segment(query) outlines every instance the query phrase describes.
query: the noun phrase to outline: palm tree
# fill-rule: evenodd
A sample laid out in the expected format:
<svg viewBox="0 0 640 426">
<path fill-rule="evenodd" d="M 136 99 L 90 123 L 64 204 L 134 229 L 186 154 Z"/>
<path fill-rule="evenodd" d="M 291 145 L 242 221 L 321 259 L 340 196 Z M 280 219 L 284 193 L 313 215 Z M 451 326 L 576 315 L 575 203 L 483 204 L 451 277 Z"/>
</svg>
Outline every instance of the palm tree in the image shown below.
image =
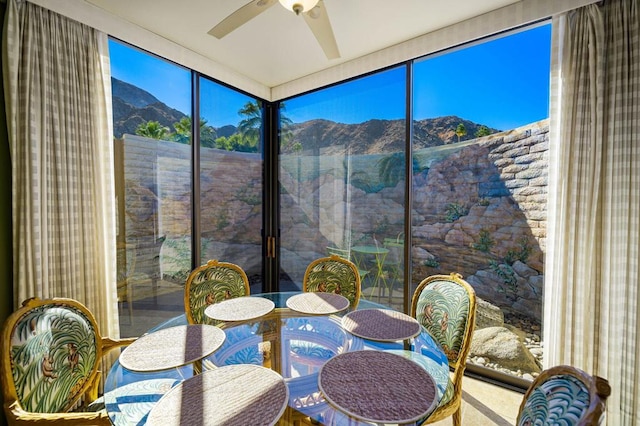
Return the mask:
<svg viewBox="0 0 640 426">
<path fill-rule="evenodd" d="M 281 147 L 286 147 L 293 138 L 293 134 L 291 128 L 292 124 L 292 120 L 284 114 L 286 108 L 284 102 L 280 102 L 280 143 Z M 302 146 L 298 147 L 294 144 L 293 148 L 294 152 L 298 152 L 302 151 Z"/>
<path fill-rule="evenodd" d="M 491 133 L 490 129 L 486 126 L 485 125 L 481 125 L 478 129 L 475 134 L 475 137 L 481 137 L 486 136 L 491 134 Z"/>
<path fill-rule="evenodd" d="M 458 142 L 460 142 L 460 138 L 466 135 L 467 133 L 466 127 L 465 127 L 463 123 L 459 123 L 455 131 L 456 134 L 458 138 Z"/>
<path fill-rule="evenodd" d="M 399 181 L 403 180 L 405 177 L 405 172 L 406 156 L 404 152 L 396 152 L 377 160 L 378 169 L 378 173 L 381 183 L 387 187 L 393 187 L 397 185 Z M 413 157 L 412 164 L 412 174 L 419 170 L 420 165 L 417 159 Z"/>
<path fill-rule="evenodd" d="M 191 137 L 191 125 L 192 121 L 190 116 L 185 116 L 180 119 L 180 121 L 173 124 L 175 131 L 174 138 L 177 142 L 185 144 L 189 144 Z"/>
<path fill-rule="evenodd" d="M 142 123 L 137 127 L 135 131 L 136 135 L 158 140 L 169 140 L 170 133 L 170 129 L 167 127 L 162 125 L 157 121 L 147 121 L 149 122 Z"/>
<path fill-rule="evenodd" d="M 181 120 L 173 125 L 176 132 L 173 136 L 174 140 L 180 143 L 189 144 L 191 139 L 191 130 L 192 120 L 190 116 L 181 117 Z M 215 147 L 216 132 L 214 128 L 207 125 L 207 120 L 203 118 L 200 118 L 199 127 L 200 125 L 200 145 L 206 147 Z"/>
<path fill-rule="evenodd" d="M 239 114 L 245 117 L 239 124 L 238 129 L 247 140 L 247 144 L 257 146 L 261 135 L 262 121 L 262 110 L 257 101 L 253 102 L 250 101 L 246 103 L 244 107 L 240 109 Z"/>
</svg>

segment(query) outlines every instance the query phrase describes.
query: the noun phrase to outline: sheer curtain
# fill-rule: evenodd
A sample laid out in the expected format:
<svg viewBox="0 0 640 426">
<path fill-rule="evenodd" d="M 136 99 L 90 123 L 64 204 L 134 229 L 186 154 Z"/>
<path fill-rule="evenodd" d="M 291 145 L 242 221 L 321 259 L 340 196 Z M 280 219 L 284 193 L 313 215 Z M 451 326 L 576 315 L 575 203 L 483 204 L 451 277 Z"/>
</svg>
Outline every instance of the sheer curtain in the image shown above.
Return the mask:
<svg viewBox="0 0 640 426">
<path fill-rule="evenodd" d="M 544 337 L 546 365 L 570 364 L 608 379 L 612 387 L 612 394 L 607 401 L 608 425 L 636 425 L 640 420 L 640 371 L 639 348 L 640 320 L 638 303 L 640 227 L 640 25 L 638 0 L 607 0 L 575 10 L 556 19 L 554 55 L 552 66 L 552 89 L 551 134 L 549 187 L 554 189 L 549 201 L 549 227 L 546 268 Z"/>
<path fill-rule="evenodd" d="M 110 77 L 107 37 L 98 31 L 27 2 L 15 0 L 8 0 L 3 40 L 3 73 L 5 80 L 7 119 L 12 166 L 14 281 L 14 306 L 29 297 L 71 297 L 84 303 L 96 316 L 102 334 L 119 337 L 115 281 L 116 272 L 115 225 Z"/>
</svg>

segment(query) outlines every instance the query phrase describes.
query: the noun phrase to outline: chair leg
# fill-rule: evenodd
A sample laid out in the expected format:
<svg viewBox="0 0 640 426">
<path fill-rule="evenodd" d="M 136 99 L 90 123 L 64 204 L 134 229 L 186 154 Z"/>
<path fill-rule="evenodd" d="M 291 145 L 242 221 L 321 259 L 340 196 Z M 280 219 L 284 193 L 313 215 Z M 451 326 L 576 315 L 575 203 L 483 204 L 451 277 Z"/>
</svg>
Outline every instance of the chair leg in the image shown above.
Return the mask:
<svg viewBox="0 0 640 426">
<path fill-rule="evenodd" d="M 454 412 L 452 416 L 453 424 L 455 426 L 461 426 L 462 422 L 461 421 L 462 416 L 461 415 L 461 407 L 457 407 L 459 408 Z"/>
</svg>

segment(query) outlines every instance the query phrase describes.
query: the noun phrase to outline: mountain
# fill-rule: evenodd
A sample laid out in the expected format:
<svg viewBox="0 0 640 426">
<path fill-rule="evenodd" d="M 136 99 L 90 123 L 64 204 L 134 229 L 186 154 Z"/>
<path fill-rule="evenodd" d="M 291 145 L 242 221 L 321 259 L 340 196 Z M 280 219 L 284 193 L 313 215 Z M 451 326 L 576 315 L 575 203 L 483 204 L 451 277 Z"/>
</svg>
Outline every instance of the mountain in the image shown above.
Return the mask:
<svg viewBox="0 0 640 426">
<path fill-rule="evenodd" d="M 160 101 L 148 92 L 135 86 L 112 77 L 112 95 L 113 113 L 114 135 L 120 139 L 124 133 L 135 134 L 135 129 L 141 124 L 150 121 L 157 121 L 164 126 L 168 127 L 173 130 L 173 124 L 179 121 L 187 115 L 177 110 L 169 107 Z"/>
<path fill-rule="evenodd" d="M 114 98 L 118 98 L 136 108 L 142 108 L 152 104 L 159 103 L 160 101 L 150 93 L 133 85 L 112 77 L 111 81 L 112 83 L 112 95 Z"/>
<path fill-rule="evenodd" d="M 341 154 L 348 151 L 352 154 L 366 154 L 403 151 L 405 147 L 406 132 L 405 120 L 381 120 L 375 119 L 356 124 L 345 124 L 319 119 L 289 125 L 284 133 L 288 135 L 281 149 L 282 153 L 293 153 L 300 144 L 304 150 L 320 149 L 323 154 Z M 187 115 L 164 104 L 148 92 L 128 83 L 112 78 L 112 94 L 114 131 L 115 137 L 122 137 L 123 133 L 134 134 L 138 125 L 150 121 L 157 121 L 173 131 L 173 125 Z M 414 121 L 412 145 L 416 149 L 444 145 L 457 142 L 456 128 L 463 123 L 467 133 L 459 141 L 473 139 L 482 125 L 454 116 L 445 116 Z M 229 137 L 237 132 L 236 126 L 230 124 L 214 129 L 216 137 Z M 491 134 L 500 130 L 489 128 Z"/>
<path fill-rule="evenodd" d="M 395 152 L 404 150 L 406 137 L 405 120 L 379 120 L 375 119 L 356 124 L 344 124 L 326 120 L 312 120 L 302 123 L 290 125 L 288 129 L 291 135 L 289 140 L 283 148 L 283 152 L 293 152 L 294 146 L 299 143 L 303 150 L 314 149 L 321 149 L 324 154 L 341 154 L 348 151 L 352 154 L 370 154 L 382 152 Z M 414 121 L 412 142 L 414 149 L 438 146 L 458 142 L 458 138 L 455 131 L 459 124 L 463 124 L 467 134 L 461 137 L 460 141 L 473 139 L 482 125 L 454 116 L 439 117 Z M 488 128 L 491 133 L 497 133 L 497 129 Z"/>
</svg>

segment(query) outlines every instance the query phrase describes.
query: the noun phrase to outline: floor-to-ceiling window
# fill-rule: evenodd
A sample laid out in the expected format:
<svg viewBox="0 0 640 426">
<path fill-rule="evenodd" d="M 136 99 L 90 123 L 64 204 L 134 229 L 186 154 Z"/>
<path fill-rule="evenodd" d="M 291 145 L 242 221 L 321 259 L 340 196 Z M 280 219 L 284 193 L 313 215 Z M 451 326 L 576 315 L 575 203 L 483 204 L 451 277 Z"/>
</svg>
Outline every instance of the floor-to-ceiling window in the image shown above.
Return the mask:
<svg viewBox="0 0 640 426">
<path fill-rule="evenodd" d="M 474 288 L 479 299 L 470 363 L 479 370 L 486 368 L 529 380 L 540 372 L 542 352 L 541 333 L 543 270 L 546 227 L 549 77 L 550 69 L 550 24 L 546 23 L 506 33 L 412 61 L 411 65 L 411 183 L 411 275 L 405 282 L 403 272 L 406 156 L 405 106 L 406 74 L 403 66 L 284 101 L 280 150 L 281 266 L 286 284 L 299 289 L 306 264 L 314 258 L 340 249 L 357 263 L 363 274 L 363 297 L 402 309 L 402 296 L 410 297 L 418 283 L 429 275 L 459 272 Z"/>
<path fill-rule="evenodd" d="M 281 289 L 300 289 L 306 266 L 316 258 L 336 253 L 351 259 L 361 272 L 363 297 L 403 309 L 404 289 L 403 284 L 405 208 L 406 96 L 406 68 L 401 66 L 285 101 L 281 113 L 281 133 L 279 161 L 280 210 L 280 245 Z"/>
<path fill-rule="evenodd" d="M 192 266 L 214 258 L 237 263 L 248 272 L 254 294 L 263 288 L 264 152 L 277 152 L 279 248 L 280 282 L 270 288 L 300 289 L 307 264 L 332 252 L 352 259 L 361 272 L 363 297 L 404 311 L 419 280 L 433 274 L 460 272 L 475 289 L 480 301 L 470 364 L 526 378 L 535 376 L 540 367 L 543 270 L 546 218 L 550 25 L 546 24 L 492 37 L 280 102 L 280 139 L 265 141 L 279 148 L 265 151 L 263 102 L 185 69 L 112 41 L 119 239 L 127 255 L 118 272 L 128 277 L 121 307 L 123 334 L 139 334 L 149 328 L 135 316 L 136 308 L 149 308 L 144 320 L 154 322 L 182 311 L 182 286 Z M 143 73 L 156 74 L 166 67 L 174 72 L 156 87 L 134 78 Z M 193 150 L 191 111 L 199 115 L 198 150 Z M 192 255 L 194 228 L 198 260 Z M 506 346 L 512 348 L 509 358 L 501 358 Z M 408 146 L 413 160 L 407 168 Z M 409 112 L 413 126 L 407 130 Z M 136 63 L 133 54 L 144 56 Z M 145 151 L 132 151 L 141 145 Z"/>
<path fill-rule="evenodd" d="M 548 120 L 551 24 L 547 24 L 501 35 L 415 61 L 413 69 L 414 107 L 412 148 L 414 164 L 412 199 L 412 288 L 428 275 L 458 272 L 472 285 L 480 299 L 470 361 L 476 365 L 531 379 L 540 371 L 543 270 L 546 232 L 547 174 L 549 134 Z"/>
<path fill-rule="evenodd" d="M 139 335 L 154 325 L 183 311 L 181 299 L 173 297 L 178 291 L 191 264 L 191 247 L 186 245 L 173 252 L 167 250 L 167 243 L 176 235 L 189 235 L 191 231 L 192 203 L 191 184 L 192 180 L 191 139 L 180 124 L 191 120 L 191 71 L 117 41 L 110 40 L 112 84 L 117 227 L 118 288 L 121 334 L 125 336 Z"/>
<path fill-rule="evenodd" d="M 262 289 L 262 237 L 260 231 L 262 224 L 263 164 L 262 131 L 263 127 L 262 106 L 257 100 L 213 81 L 200 77 L 200 148 L 199 155 L 200 165 L 199 196 L 200 244 L 201 248 L 200 265 L 212 259 L 235 263 L 244 269 L 250 279 L 251 293 L 259 293 Z"/>
<path fill-rule="evenodd" d="M 235 263 L 244 268 L 251 280 L 253 293 L 261 291 L 262 155 L 262 107 L 258 100 L 196 74 L 190 70 L 112 39 L 110 45 L 112 80 L 118 255 L 118 291 L 121 334 L 125 336 L 140 335 L 159 323 L 184 312 L 184 284 L 192 268 L 213 259 Z M 193 123 L 192 110 L 198 114 L 197 126 Z M 197 128 L 197 140 L 192 135 Z"/>
</svg>

